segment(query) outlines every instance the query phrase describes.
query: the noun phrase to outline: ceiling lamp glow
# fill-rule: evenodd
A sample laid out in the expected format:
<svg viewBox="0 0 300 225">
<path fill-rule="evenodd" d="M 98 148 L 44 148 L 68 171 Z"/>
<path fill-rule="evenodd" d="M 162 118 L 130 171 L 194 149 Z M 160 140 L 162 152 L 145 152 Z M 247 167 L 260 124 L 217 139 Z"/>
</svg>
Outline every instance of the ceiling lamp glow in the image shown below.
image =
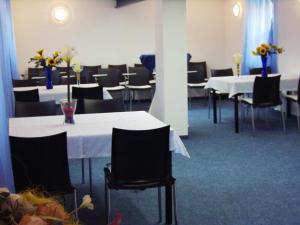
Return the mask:
<svg viewBox="0 0 300 225">
<path fill-rule="evenodd" d="M 70 17 L 70 13 L 68 9 L 66 7 L 62 6 L 58 6 L 58 7 L 53 8 L 52 13 L 52 18 L 54 21 L 54 22 L 63 24 L 64 23 L 68 22 L 68 21 Z"/>
<path fill-rule="evenodd" d="M 241 4 L 238 2 L 234 4 L 233 9 L 233 14 L 235 17 L 239 17 L 241 14 Z"/>
</svg>

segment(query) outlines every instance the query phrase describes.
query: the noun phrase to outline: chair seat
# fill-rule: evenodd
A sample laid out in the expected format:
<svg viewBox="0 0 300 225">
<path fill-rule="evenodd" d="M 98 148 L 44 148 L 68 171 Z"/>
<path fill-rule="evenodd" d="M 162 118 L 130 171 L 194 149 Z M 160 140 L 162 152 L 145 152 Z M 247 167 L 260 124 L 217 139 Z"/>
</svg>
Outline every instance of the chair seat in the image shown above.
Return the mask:
<svg viewBox="0 0 300 225">
<path fill-rule="evenodd" d="M 128 84 L 128 81 L 122 81 L 124 82 L 119 82 L 119 86 L 120 85 L 124 86 Z"/>
<path fill-rule="evenodd" d="M 240 97 L 242 98 L 238 99 L 244 103 L 252 105 L 253 103 L 253 99 L 248 97 Z"/>
<path fill-rule="evenodd" d="M 120 182 L 115 183 L 112 179 L 111 173 L 109 168 L 106 167 L 104 170 L 108 181 L 108 187 L 111 189 L 121 189 L 134 190 L 132 189 L 142 190 L 148 188 L 152 188 L 162 186 L 170 186 L 174 184 L 175 180 L 176 179 L 172 177 L 169 179 L 161 181 L 162 180 L 142 180 L 134 182 L 126 183 L 125 181 L 124 183 Z"/>
<path fill-rule="evenodd" d="M 150 79 L 149 84 L 156 84 L 156 80 L 151 80 Z"/>
<path fill-rule="evenodd" d="M 146 89 L 144 90 L 148 89 L 151 89 L 152 88 L 151 85 L 143 85 L 139 86 L 131 85 L 127 85 L 127 88 L 130 89 L 141 90 Z"/>
<path fill-rule="evenodd" d="M 103 87 L 108 91 L 118 91 L 123 90 L 126 88 L 123 86 L 115 86 L 113 87 Z"/>
<path fill-rule="evenodd" d="M 298 99 L 297 95 L 281 94 L 284 96 L 284 97 L 289 99 L 293 101 L 298 101 Z"/>
<path fill-rule="evenodd" d="M 200 83 L 188 83 L 188 87 L 205 87 L 206 83 L 207 82 L 204 82 Z"/>
</svg>

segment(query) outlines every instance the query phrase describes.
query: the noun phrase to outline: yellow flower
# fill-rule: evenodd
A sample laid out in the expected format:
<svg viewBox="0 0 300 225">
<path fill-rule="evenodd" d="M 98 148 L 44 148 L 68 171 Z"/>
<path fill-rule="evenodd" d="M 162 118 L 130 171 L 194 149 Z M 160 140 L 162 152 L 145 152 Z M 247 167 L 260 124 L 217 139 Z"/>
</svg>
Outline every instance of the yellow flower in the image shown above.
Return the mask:
<svg viewBox="0 0 300 225">
<path fill-rule="evenodd" d="M 85 195 L 83 198 L 83 200 L 79 208 L 87 208 L 91 210 L 95 209 L 94 208 L 94 204 L 93 206 L 92 200 L 90 196 L 91 195 Z"/>
<path fill-rule="evenodd" d="M 278 48 L 277 50 L 279 54 L 283 53 L 284 49 L 283 51 L 283 48 Z"/>
<path fill-rule="evenodd" d="M 51 66 L 55 66 L 56 64 L 56 62 L 54 58 L 48 58 L 47 61 L 48 65 Z"/>
<path fill-rule="evenodd" d="M 265 48 L 267 51 L 270 49 L 270 45 L 264 43 L 260 45 L 262 46 L 261 47 Z"/>
<path fill-rule="evenodd" d="M 253 56 L 254 55 L 258 55 L 256 51 L 252 51 Z"/>
<path fill-rule="evenodd" d="M 39 49 L 41 50 L 36 51 L 39 55 L 43 55 L 43 49 Z"/>
<path fill-rule="evenodd" d="M 259 50 L 259 54 L 263 56 L 265 56 L 267 53 L 267 49 L 263 47 L 260 47 Z"/>
<path fill-rule="evenodd" d="M 54 200 L 50 198 L 41 197 L 37 195 L 31 191 L 27 191 L 25 192 L 24 192 L 20 194 L 19 194 L 22 200 L 22 201 L 29 202 L 36 205 L 44 204 L 53 202 Z"/>
</svg>

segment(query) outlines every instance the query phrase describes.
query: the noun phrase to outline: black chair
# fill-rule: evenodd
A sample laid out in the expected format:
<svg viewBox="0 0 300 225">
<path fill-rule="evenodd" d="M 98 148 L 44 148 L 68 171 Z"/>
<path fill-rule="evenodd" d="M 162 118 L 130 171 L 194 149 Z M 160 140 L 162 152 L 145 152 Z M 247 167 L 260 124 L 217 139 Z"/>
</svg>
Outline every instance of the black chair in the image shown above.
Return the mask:
<svg viewBox="0 0 300 225">
<path fill-rule="evenodd" d="M 86 88 L 78 87 L 74 87 L 73 85 L 72 90 L 72 97 L 73 99 L 77 99 L 77 105 L 75 113 L 78 114 L 83 114 L 84 112 L 84 108 L 83 99 L 94 99 L 103 100 L 103 88 L 102 86 L 90 87 Z"/>
<path fill-rule="evenodd" d="M 130 75 L 128 78 L 128 85 L 126 86 L 128 90 L 129 94 L 130 108 L 131 111 L 132 109 L 132 100 L 134 99 L 135 95 L 136 92 L 141 91 L 150 91 L 151 93 L 151 98 L 153 95 L 152 91 L 152 87 L 149 83 L 150 77 L 150 72 L 147 68 L 143 67 L 129 67 L 129 73 L 137 73 L 134 75 Z"/>
<path fill-rule="evenodd" d="M 297 116 L 296 114 L 297 120 L 298 129 L 300 132 L 300 117 L 299 119 L 300 115 L 300 79 L 299 77 L 298 86 L 297 93 L 295 94 L 284 94 L 283 96 L 287 102 L 288 101 L 296 102 L 296 104 Z"/>
<path fill-rule="evenodd" d="M 110 209 L 110 190 L 143 190 L 149 188 L 158 188 L 159 220 L 161 223 L 161 187 L 166 186 L 173 188 L 173 196 L 175 224 L 177 224 L 175 192 L 175 180 L 172 175 L 172 160 L 171 153 L 169 149 L 169 140 L 170 126 L 160 128 L 151 130 L 126 130 L 113 128 L 112 139 L 112 147 L 111 164 L 104 168 L 105 180 L 105 204 L 106 222 L 108 225 L 111 216 Z"/>
<path fill-rule="evenodd" d="M 47 116 L 56 115 L 56 105 L 55 100 L 50 100 L 52 101 L 36 102 L 20 102 L 16 101 L 15 106 L 15 116 L 18 117 L 24 117 L 43 116 Z"/>
<path fill-rule="evenodd" d="M 101 65 L 98 65 L 94 66 L 84 66 L 83 69 L 83 73 L 85 77 L 86 83 L 95 83 L 95 78 L 93 76 L 94 74 L 98 74 L 100 69 L 101 69 Z"/>
<path fill-rule="evenodd" d="M 125 85 L 126 83 L 125 76 L 123 76 L 123 74 L 128 72 L 127 67 L 127 65 L 126 64 L 112 65 L 111 64 L 107 66 L 109 67 L 107 68 L 118 69 L 119 71 L 119 84 L 121 85 Z"/>
<path fill-rule="evenodd" d="M 211 77 L 218 77 L 229 76 L 233 76 L 234 73 L 233 72 L 232 68 L 227 68 L 225 69 L 211 69 Z M 221 123 L 221 100 L 222 98 L 226 98 L 228 97 L 228 93 L 221 93 L 220 91 L 216 90 L 215 91 L 215 95 L 217 95 L 219 99 L 219 120 Z M 212 91 L 209 91 L 209 99 L 208 114 L 209 119 L 210 117 L 211 99 L 211 97 Z"/>
<path fill-rule="evenodd" d="M 84 99 L 84 107 L 85 113 L 99 113 L 118 112 L 124 112 L 125 110 L 124 104 L 122 99 L 114 99 L 98 100 Z"/>
<path fill-rule="evenodd" d="M 155 77 L 153 73 L 150 73 L 150 78 L 149 82 L 151 85 L 155 85 L 156 83 Z M 136 63 L 135 62 L 134 67 L 145 67 L 143 66 L 145 65 Z"/>
<path fill-rule="evenodd" d="M 188 71 L 197 71 L 195 72 L 188 72 L 188 88 L 191 89 L 196 89 L 194 88 L 200 89 L 204 89 L 206 83 L 205 79 L 207 78 L 207 68 L 205 60 L 204 62 L 189 62 L 188 65 Z M 191 103 L 191 98 L 189 95 L 190 105 Z"/>
<path fill-rule="evenodd" d="M 34 80 L 12 80 L 13 86 L 14 87 L 26 87 L 37 86 L 37 82 Z"/>
<path fill-rule="evenodd" d="M 249 73 L 251 75 L 255 75 L 262 74 L 262 69 L 264 68 L 250 68 Z M 267 73 L 270 74 L 272 73 L 271 67 L 267 67 L 266 70 L 267 68 Z"/>
<path fill-rule="evenodd" d="M 19 192 L 34 188 L 39 188 L 51 194 L 58 195 L 70 194 L 73 193 L 74 197 L 75 208 L 77 208 L 77 202 L 76 189 L 72 186 L 69 174 L 68 158 L 67 153 L 67 132 L 45 137 L 18 137 L 10 136 L 10 140 L 12 164 L 14 179 L 15 191 Z"/>
<path fill-rule="evenodd" d="M 14 91 L 15 101 L 28 102 L 39 102 L 39 93 L 38 89 L 32 89 L 34 90 L 18 91 Z"/>
<path fill-rule="evenodd" d="M 243 97 L 240 99 L 242 103 L 246 104 L 251 106 L 252 122 L 252 127 L 254 133 L 255 131 L 254 109 L 259 108 L 268 108 L 278 106 L 280 105 L 281 107 L 283 130 L 285 133 L 285 127 L 284 108 L 283 110 L 280 94 L 280 77 L 282 76 L 278 75 L 280 76 L 264 77 L 255 77 L 255 79 L 253 87 L 253 94 L 252 98 L 247 97 Z"/>
<path fill-rule="evenodd" d="M 118 92 L 122 93 L 123 100 L 124 98 L 124 93 L 125 87 L 119 84 L 119 70 L 117 69 L 109 68 L 107 69 L 101 69 L 99 70 L 99 74 L 106 74 L 106 76 L 101 76 L 97 78 L 97 82 L 107 90 L 107 91 L 112 92 Z"/>
<path fill-rule="evenodd" d="M 33 77 L 37 77 L 42 76 L 42 74 L 44 69 L 42 68 L 30 68 L 29 66 L 28 71 L 28 79 L 31 79 Z"/>
</svg>

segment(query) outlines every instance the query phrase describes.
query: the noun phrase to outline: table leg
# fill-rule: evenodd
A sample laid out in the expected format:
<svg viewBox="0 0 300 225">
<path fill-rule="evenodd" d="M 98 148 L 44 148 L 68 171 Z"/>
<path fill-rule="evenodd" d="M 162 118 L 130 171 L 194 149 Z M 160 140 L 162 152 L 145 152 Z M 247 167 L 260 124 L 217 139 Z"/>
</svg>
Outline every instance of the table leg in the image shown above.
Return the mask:
<svg viewBox="0 0 300 225">
<path fill-rule="evenodd" d="M 239 133 L 239 106 L 238 95 L 235 95 L 234 98 L 234 112 L 235 116 L 234 114 L 235 120 L 235 133 Z"/>
<path fill-rule="evenodd" d="M 286 113 L 287 117 L 291 117 L 291 102 L 287 97 L 286 99 Z"/>
<path fill-rule="evenodd" d="M 166 206 L 166 223 L 167 225 L 171 225 L 172 223 L 172 187 L 170 186 L 166 186 L 165 189 L 165 199 L 166 203 L 165 208 Z"/>
<path fill-rule="evenodd" d="M 89 160 L 89 181 L 90 195 L 93 196 L 92 189 L 92 162 L 91 158 L 87 159 Z"/>
<path fill-rule="evenodd" d="M 217 100 L 215 92 L 215 90 L 212 90 L 212 94 L 213 106 L 213 122 L 216 123 L 217 123 L 217 102 L 216 102 Z"/>
</svg>

